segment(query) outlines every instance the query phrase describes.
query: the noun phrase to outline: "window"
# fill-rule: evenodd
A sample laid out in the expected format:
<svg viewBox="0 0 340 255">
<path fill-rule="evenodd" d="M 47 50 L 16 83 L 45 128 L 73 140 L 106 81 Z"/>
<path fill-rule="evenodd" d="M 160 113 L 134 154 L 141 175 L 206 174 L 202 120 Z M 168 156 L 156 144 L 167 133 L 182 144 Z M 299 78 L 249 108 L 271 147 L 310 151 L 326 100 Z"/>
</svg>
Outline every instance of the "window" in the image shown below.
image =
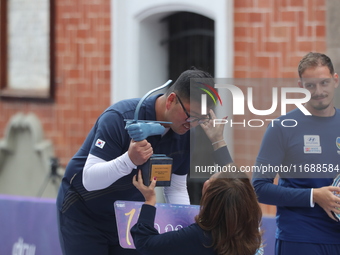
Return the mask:
<svg viewBox="0 0 340 255">
<path fill-rule="evenodd" d="M 0 94 L 1 98 L 13 98 L 43 100 L 49 100 L 53 99 L 54 93 L 54 32 L 54 0 L 37 0 L 33 1 L 17 0 L 0 0 L 0 20 L 0 47 L 1 51 L 0 60 Z"/>
<path fill-rule="evenodd" d="M 170 15 L 162 20 L 167 23 L 168 35 L 169 37 L 161 42 L 163 44 L 168 44 L 168 54 L 169 58 L 168 63 L 168 74 L 171 79 L 176 80 L 180 73 L 192 66 L 208 71 L 214 77 L 214 62 L 215 58 L 214 45 L 214 21 L 204 16 L 195 13 L 187 12 L 177 12 L 177 13 Z"/>
</svg>

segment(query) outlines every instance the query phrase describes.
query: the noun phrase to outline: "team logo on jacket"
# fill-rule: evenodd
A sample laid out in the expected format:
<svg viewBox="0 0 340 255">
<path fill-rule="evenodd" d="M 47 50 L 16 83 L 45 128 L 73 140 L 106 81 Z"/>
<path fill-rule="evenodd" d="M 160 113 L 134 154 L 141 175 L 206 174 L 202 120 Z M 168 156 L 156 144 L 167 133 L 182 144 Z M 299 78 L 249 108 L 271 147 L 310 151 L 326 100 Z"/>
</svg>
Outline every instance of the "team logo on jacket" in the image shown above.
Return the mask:
<svg viewBox="0 0 340 255">
<path fill-rule="evenodd" d="M 321 144 L 320 143 L 320 139 L 319 135 L 304 135 L 304 153 L 307 154 L 321 154 L 322 152 Z"/>
<path fill-rule="evenodd" d="M 104 147 L 105 143 L 106 142 L 100 139 L 97 139 L 96 144 L 95 142 L 95 146 L 96 146 L 102 149 Z"/>
<path fill-rule="evenodd" d="M 340 137 L 337 137 L 336 140 L 336 145 L 339 150 L 340 150 Z"/>
</svg>

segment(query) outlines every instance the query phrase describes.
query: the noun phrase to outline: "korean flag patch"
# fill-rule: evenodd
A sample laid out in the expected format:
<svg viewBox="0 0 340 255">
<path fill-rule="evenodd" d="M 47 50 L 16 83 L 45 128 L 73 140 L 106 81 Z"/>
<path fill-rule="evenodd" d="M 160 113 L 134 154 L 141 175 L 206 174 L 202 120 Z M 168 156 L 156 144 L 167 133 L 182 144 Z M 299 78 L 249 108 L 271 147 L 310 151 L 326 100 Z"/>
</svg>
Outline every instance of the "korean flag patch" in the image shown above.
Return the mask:
<svg viewBox="0 0 340 255">
<path fill-rule="evenodd" d="M 105 143 L 106 142 L 100 139 L 97 139 L 96 144 L 95 142 L 95 146 L 96 146 L 102 149 L 104 147 Z"/>
</svg>

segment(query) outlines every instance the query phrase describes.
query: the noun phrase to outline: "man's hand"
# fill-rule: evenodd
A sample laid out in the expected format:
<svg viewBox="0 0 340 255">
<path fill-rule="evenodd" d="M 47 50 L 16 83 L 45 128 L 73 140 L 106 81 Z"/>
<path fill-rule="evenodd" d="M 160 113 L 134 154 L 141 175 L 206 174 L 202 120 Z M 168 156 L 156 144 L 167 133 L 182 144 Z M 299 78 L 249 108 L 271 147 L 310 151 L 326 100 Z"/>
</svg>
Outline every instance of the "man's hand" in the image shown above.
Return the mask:
<svg viewBox="0 0 340 255">
<path fill-rule="evenodd" d="M 221 147 L 226 145 L 223 134 L 225 125 L 225 123 L 220 123 L 214 126 L 214 119 L 216 119 L 216 116 L 213 110 L 210 109 L 209 113 L 211 117 L 210 121 L 201 125 L 201 127 L 204 131 L 211 142 L 213 144 L 214 150 L 216 150 Z M 222 119 L 225 120 L 228 118 L 226 117 Z"/>
<path fill-rule="evenodd" d="M 144 140 L 137 142 L 133 140 L 131 140 L 128 152 L 129 157 L 131 160 L 136 166 L 144 164 L 152 155 L 153 154 L 153 150 L 150 143 L 146 140 Z"/>
<path fill-rule="evenodd" d="M 136 174 L 133 178 L 133 184 L 143 195 L 145 199 L 145 204 L 155 206 L 156 202 L 156 194 L 154 189 L 155 189 L 156 184 L 156 180 L 155 176 L 152 180 L 152 181 L 148 187 L 143 184 L 142 174 L 140 169 L 138 172 L 138 182 L 137 180 L 137 176 Z"/>
<path fill-rule="evenodd" d="M 321 207 L 322 207 L 329 217 L 336 221 L 338 221 L 334 216 L 332 212 L 339 214 L 340 212 L 340 198 L 332 192 L 336 192 L 340 193 L 340 187 L 329 186 L 325 186 L 327 187 L 315 188 L 313 190 L 313 201 L 316 203 Z"/>
</svg>

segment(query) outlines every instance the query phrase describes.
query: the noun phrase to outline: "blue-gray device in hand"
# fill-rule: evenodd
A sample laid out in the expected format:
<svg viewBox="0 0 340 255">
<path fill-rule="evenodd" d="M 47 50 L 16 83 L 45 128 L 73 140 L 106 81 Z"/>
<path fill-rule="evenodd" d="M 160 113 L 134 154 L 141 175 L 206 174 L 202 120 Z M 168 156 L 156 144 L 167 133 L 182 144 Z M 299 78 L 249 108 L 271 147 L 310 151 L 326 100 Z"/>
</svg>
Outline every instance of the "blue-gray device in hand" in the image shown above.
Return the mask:
<svg viewBox="0 0 340 255">
<path fill-rule="evenodd" d="M 150 136 L 156 135 L 160 135 L 164 133 L 165 129 L 161 124 L 171 124 L 171 122 L 166 122 L 146 120 L 138 120 L 139 112 L 141 106 L 145 99 L 151 94 L 168 86 L 171 82 L 171 79 L 161 86 L 150 91 L 143 96 L 138 103 L 135 111 L 133 120 L 125 120 L 126 124 L 125 128 L 130 136 L 134 141 L 140 141 L 145 139 Z M 168 157 L 164 154 L 153 154 L 147 162 L 137 168 L 142 170 L 142 176 L 144 185 L 149 186 L 153 178 L 156 177 L 157 181 L 156 186 L 170 186 L 171 182 L 172 165 L 173 159 Z"/>
</svg>

